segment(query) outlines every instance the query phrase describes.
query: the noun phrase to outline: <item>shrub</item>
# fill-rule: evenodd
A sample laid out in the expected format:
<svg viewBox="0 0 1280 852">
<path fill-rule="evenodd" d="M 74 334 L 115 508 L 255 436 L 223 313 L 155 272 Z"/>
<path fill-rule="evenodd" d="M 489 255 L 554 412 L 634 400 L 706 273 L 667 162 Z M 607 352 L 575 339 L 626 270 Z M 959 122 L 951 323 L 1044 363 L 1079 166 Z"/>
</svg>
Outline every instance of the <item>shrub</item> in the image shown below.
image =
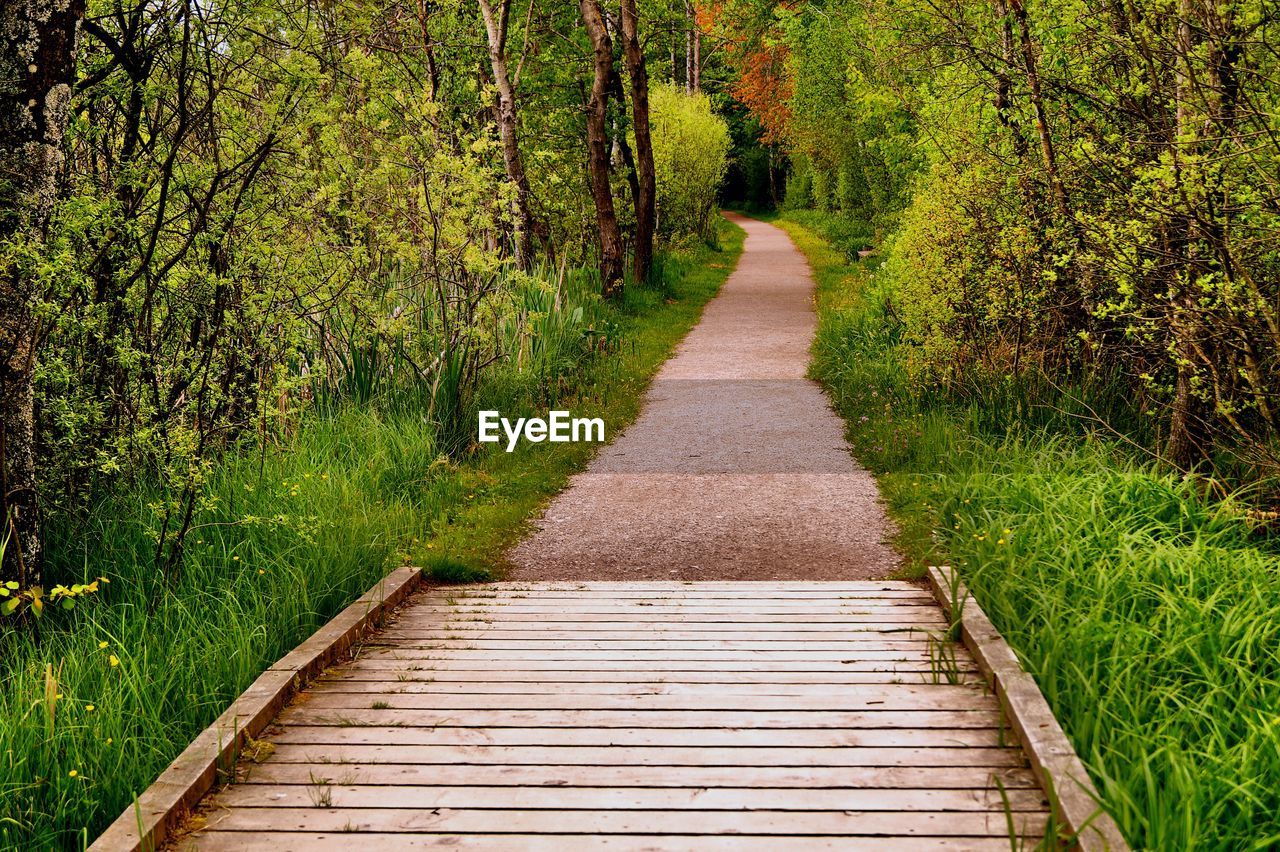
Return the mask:
<svg viewBox="0 0 1280 852">
<path fill-rule="evenodd" d="M 651 119 L 657 187 L 658 229 L 663 238 L 673 239 L 692 234 L 707 239 L 712 237 L 718 187 L 726 172 L 731 141 L 727 123 L 713 112 L 709 98 L 703 94 L 687 94 L 672 84 L 658 84 L 651 90 Z"/>
</svg>

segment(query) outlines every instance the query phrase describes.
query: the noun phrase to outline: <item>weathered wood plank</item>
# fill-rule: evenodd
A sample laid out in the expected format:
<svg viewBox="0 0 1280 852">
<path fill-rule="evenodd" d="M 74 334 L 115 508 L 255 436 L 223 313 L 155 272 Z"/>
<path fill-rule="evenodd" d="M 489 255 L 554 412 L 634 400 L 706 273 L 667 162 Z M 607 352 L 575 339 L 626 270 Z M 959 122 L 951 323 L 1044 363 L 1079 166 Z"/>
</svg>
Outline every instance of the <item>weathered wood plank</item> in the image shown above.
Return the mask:
<svg viewBox="0 0 1280 852">
<path fill-rule="evenodd" d="M 326 758 L 334 763 L 519 764 L 694 766 L 968 766 L 1001 767 L 1022 766 L 1026 760 L 1017 748 L 949 748 L 839 747 L 821 748 L 787 747 L 769 748 L 747 747 L 628 747 L 454 746 L 320 745 L 285 743 L 277 746 L 271 758 L 282 762 L 316 763 Z"/>
<path fill-rule="evenodd" d="M 850 664 L 871 661 L 928 660 L 930 649 L 926 647 L 912 649 L 839 651 L 790 651 L 774 652 L 665 649 L 660 646 L 652 650 L 613 651 L 602 649 L 582 650 L 456 649 L 424 649 L 374 646 L 365 649 L 365 655 L 385 654 L 403 660 L 412 659 L 462 661 L 589 660 L 626 661 L 693 661 L 823 662 L 839 664 L 849 659 Z"/>
<path fill-rule="evenodd" d="M 749 773 L 738 767 L 543 765 L 501 765 L 288 763 L 271 761 L 249 767 L 244 784 L 309 784 L 320 778 L 322 782 L 356 785 L 381 785 L 594 786 L 680 787 L 711 788 L 722 786 L 782 788 L 891 789 L 997 789 L 997 781 L 1007 789 L 1039 788 L 1029 768 L 1012 767 L 753 767 Z"/>
<path fill-rule="evenodd" d="M 1008 837 L 1006 814 L 983 812 L 917 812 L 909 814 L 868 812 L 704 811 L 692 812 L 674 811 L 484 810 L 365 808 L 312 808 L 296 810 L 261 807 L 240 807 L 210 814 L 207 831 L 408 831 L 446 833 L 492 832 L 497 825 L 512 833 L 556 833 L 625 834 L 665 832 L 683 834 L 714 834 L 733 833 L 857 837 L 949 836 L 954 837 Z M 1019 812 L 1010 817 L 1020 832 L 1042 834 L 1046 816 L 1033 812 Z"/>
<path fill-rule="evenodd" d="M 753 624 L 760 623 L 778 624 L 782 623 L 893 624 L 918 624 L 924 626 L 945 626 L 946 622 L 936 610 L 932 613 L 890 612 L 867 614 L 840 612 L 742 613 L 730 609 L 723 612 L 670 611 L 664 612 L 649 608 L 596 612 L 569 612 L 556 608 L 548 608 L 544 611 L 500 612 L 496 609 L 438 607 L 418 610 L 402 619 L 401 624 L 426 623 L 436 625 L 499 620 L 504 623 L 523 621 L 580 623 L 587 622 L 659 622 L 672 624 L 699 623 Z"/>
<path fill-rule="evenodd" d="M 369 696 L 438 694 L 450 697 L 465 695 L 596 695 L 621 697 L 676 696 L 720 699 L 736 697 L 799 697 L 807 702 L 855 699 L 859 705 L 885 703 L 889 707 L 904 705 L 922 697 L 947 709 L 972 709 L 986 705 L 984 692 L 977 687 L 959 693 L 949 684 L 878 685 L 868 684 L 848 689 L 836 688 L 829 684 L 781 684 L 759 683 L 689 684 L 646 682 L 639 673 L 634 682 L 583 684 L 540 681 L 512 682 L 505 679 L 493 682 L 377 681 L 362 681 L 333 676 L 317 683 L 312 695 L 343 693 Z M 981 701 L 962 704 L 953 703 L 956 695 L 980 697 Z M 814 705 L 811 709 L 827 709 Z"/>
<path fill-rule="evenodd" d="M 404 852 L 427 849 L 447 849 L 462 852 L 567 852 L 571 850 L 602 850 L 606 852 L 687 852 L 693 848 L 703 852 L 885 852 L 885 838 L 745 836 L 627 834 L 595 837 L 578 834 L 544 834 L 536 835 L 477 833 L 461 834 L 353 833 L 232 831 L 220 830 L 189 839 L 195 848 L 209 852 L 242 852 L 246 850 L 265 850 L 269 852 L 350 852 L 354 844 L 381 852 Z M 1006 838 L 960 838 L 912 837 L 910 852 L 1008 852 L 1011 843 Z"/>
<path fill-rule="evenodd" d="M 596 629 L 598 623 L 579 625 L 579 629 L 551 629 L 540 623 L 525 623 L 522 630 L 511 626 L 497 627 L 474 623 L 458 623 L 447 629 L 436 626 L 391 628 L 378 633 L 378 641 L 409 639 L 455 639 L 474 638 L 510 640 L 529 639 L 582 641 L 623 640 L 678 641 L 754 641 L 762 643 L 835 640 L 844 641 L 877 641 L 881 639 L 924 638 L 943 635 L 936 631 L 911 625 L 896 625 L 886 628 L 868 628 L 864 625 L 829 625 L 827 629 L 815 630 L 784 629 L 775 631 L 712 626 L 708 629 L 669 628 L 651 623 L 629 629 Z"/>
<path fill-rule="evenodd" d="M 705 616 L 709 620 L 719 619 L 734 620 L 751 616 L 827 616 L 831 619 L 851 619 L 859 616 L 910 617 L 932 618 L 938 614 L 937 607 L 925 604 L 913 605 L 902 604 L 880 605 L 858 602 L 844 604 L 800 603 L 756 604 L 727 602 L 719 606 L 707 603 L 671 604 L 657 600 L 620 604 L 607 602 L 574 604 L 501 602 L 461 600 L 451 604 L 418 604 L 410 617 L 437 615 L 461 615 L 482 613 L 506 616 L 550 614 L 577 616 L 597 614 L 616 614 L 625 615 L 652 614 L 676 617 Z"/>
<path fill-rule="evenodd" d="M 837 675 L 843 673 L 875 672 L 904 673 L 921 672 L 928 673 L 940 670 L 938 665 L 926 658 L 910 660 L 867 660 L 848 658 L 835 661 L 779 660 L 771 658 L 747 661 L 731 660 L 711 660 L 623 661 L 607 659 L 535 660 L 439 659 L 423 654 L 404 658 L 394 652 L 379 649 L 376 653 L 372 651 L 352 664 L 356 669 L 366 671 L 378 670 L 416 672 L 477 671 L 506 672 L 561 672 L 624 671 L 629 673 L 646 672 L 720 672 L 732 675 L 742 673 L 800 673 Z"/>
<path fill-rule="evenodd" d="M 488 727 L 693 727 L 726 728 L 758 727 L 767 728 L 980 728 L 999 727 L 1002 717 L 994 707 L 967 711 L 944 710 L 839 712 L 796 710 L 781 712 L 596 710 L 592 711 L 534 710 L 471 710 L 461 713 L 455 710 L 350 710 L 315 708 L 302 701 L 282 711 L 279 719 L 282 724 L 340 725 L 385 725 Z"/>
<path fill-rule="evenodd" d="M 928 811 L 1011 811 L 1045 812 L 1048 803 L 1038 789 L 1014 789 L 1002 796 L 998 789 L 797 789 L 718 787 L 709 789 L 570 786 L 561 787 L 370 785 L 342 785 L 317 781 L 299 785 L 232 786 L 219 797 L 223 807 L 308 808 L 322 806 L 345 808 L 401 808 L 512 809 L 527 810 L 575 808 L 633 810 L 744 810 L 905 812 Z"/>
<path fill-rule="evenodd" d="M 982 683 L 973 665 L 960 667 L 945 674 L 927 670 L 827 672 L 757 671 L 739 672 L 645 670 L 640 669 L 579 671 L 569 670 L 474 670 L 458 669 L 425 671 L 408 669 L 403 666 L 362 666 L 345 669 L 332 677 L 348 682 L 397 683 L 432 682 L 464 684 L 469 683 L 560 683 L 637 683 L 732 684 L 825 684 L 831 686 L 886 683 L 948 683 L 952 674 L 969 686 Z"/>
<path fill-rule="evenodd" d="M 715 639 L 674 641 L 658 638 L 631 640 L 543 640 L 534 638 L 508 639 L 460 638 L 426 639 L 403 637 L 379 637 L 377 641 L 366 643 L 366 648 L 407 648 L 427 650 L 551 650 L 562 651 L 583 650 L 618 651 L 648 651 L 656 648 L 681 651 L 722 650 L 742 650 L 769 654 L 790 651 L 838 651 L 844 653 L 858 653 L 864 650 L 890 651 L 908 649 L 928 651 L 931 646 L 926 634 L 914 639 L 899 633 L 900 638 L 877 638 L 865 641 L 846 640 L 834 638 L 820 641 L 782 641 L 764 642 L 749 640 L 723 640 Z"/>
<path fill-rule="evenodd" d="M 554 609 L 608 613 L 613 611 L 643 609 L 692 611 L 733 609 L 750 613 L 847 613 L 851 611 L 903 610 L 926 614 L 937 606 L 926 594 L 892 597 L 850 597 L 846 600 L 827 597 L 685 597 L 657 595 L 627 599 L 620 597 L 568 595 L 560 597 L 529 596 L 460 597 L 434 596 L 419 600 L 419 606 L 434 609 L 443 607 L 511 611 L 546 611 Z"/>
<path fill-rule="evenodd" d="M 544 619 L 531 619 L 515 621 L 459 620 L 426 619 L 419 622 L 400 620 L 395 627 L 396 631 L 415 632 L 443 632 L 453 634 L 494 631 L 525 633 L 557 632 L 589 635 L 598 632 L 624 632 L 648 635 L 674 632 L 699 634 L 744 633 L 762 638 L 794 636 L 801 638 L 816 634 L 853 635 L 935 633 L 941 629 L 931 625 L 910 622 L 882 624 L 815 620 L 811 623 L 795 622 L 769 622 L 753 621 L 744 623 L 727 621 L 698 622 L 694 621 L 670 622 L 666 619 L 632 620 L 620 615 L 617 620 L 585 621 L 564 620 L 551 616 Z"/>
<path fill-rule="evenodd" d="M 723 729 L 689 728 L 648 729 L 644 728 L 424 728 L 395 726 L 373 727 L 291 726 L 273 734 L 269 740 L 276 744 L 487 745 L 694 747 L 698 746 L 813 747 L 1003 747 L 1010 743 L 998 728 L 956 729 Z"/>
<path fill-rule="evenodd" d="M 801 704 L 809 711 L 848 711 L 875 710 L 883 712 L 906 710 L 981 710 L 989 706 L 988 696 L 975 690 L 963 689 L 952 692 L 949 688 L 937 694 L 902 694 L 892 691 L 862 695 L 852 690 L 804 697 L 803 701 L 793 696 L 754 695 L 668 695 L 664 694 L 606 695 L 591 693 L 572 694 L 400 693 L 391 692 L 378 694 L 335 692 L 318 687 L 311 692 L 306 704 L 311 708 L 341 710 L 351 709 L 448 710 L 456 712 L 474 710 L 613 710 L 652 711 L 690 710 L 703 711 L 787 711 Z"/>
</svg>

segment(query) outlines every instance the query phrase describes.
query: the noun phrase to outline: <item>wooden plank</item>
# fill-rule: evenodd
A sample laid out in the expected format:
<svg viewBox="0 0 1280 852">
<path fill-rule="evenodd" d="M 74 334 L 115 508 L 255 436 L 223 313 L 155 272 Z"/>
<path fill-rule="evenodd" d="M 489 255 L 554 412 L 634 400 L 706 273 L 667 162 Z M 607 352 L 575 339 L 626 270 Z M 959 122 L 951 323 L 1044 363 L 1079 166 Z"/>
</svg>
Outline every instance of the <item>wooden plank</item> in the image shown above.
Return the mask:
<svg viewBox="0 0 1280 852">
<path fill-rule="evenodd" d="M 686 651 L 717 650 L 738 650 L 768 653 L 791 651 L 835 651 L 847 654 L 855 654 L 865 650 L 893 651 L 903 649 L 927 650 L 932 647 L 927 637 L 915 638 L 881 638 L 868 641 L 846 641 L 835 639 L 820 641 L 778 641 L 768 642 L 736 640 L 695 640 L 671 641 L 654 638 L 646 640 L 545 640 L 526 638 L 513 640 L 473 638 L 447 639 L 426 639 L 383 637 L 365 644 L 366 649 L 382 647 L 429 650 L 554 650 L 561 651 L 584 650 L 619 651 L 671 650 Z"/>
<path fill-rule="evenodd" d="M 400 667 L 387 668 L 363 665 L 344 669 L 334 678 L 350 682 L 413 683 L 417 682 L 464 683 L 500 682 L 509 684 L 530 683 L 633 683 L 639 681 L 651 683 L 725 684 L 807 684 L 848 685 L 883 683 L 948 683 L 950 678 L 930 671 L 840 672 L 736 672 L 643 670 L 639 669 L 591 671 L 451 670 L 409 671 Z M 976 668 L 970 665 L 947 673 L 958 677 L 965 685 L 981 684 Z"/>
<path fill-rule="evenodd" d="M 285 743 L 277 746 L 271 758 L 282 762 L 314 763 L 324 758 L 334 763 L 517 764 L 692 766 L 972 766 L 995 767 L 1023 766 L 1026 760 L 1017 748 L 993 748 L 831 747 L 827 748 L 691 747 L 628 747 L 454 746 L 318 745 Z"/>
<path fill-rule="evenodd" d="M 658 596 L 629 599 L 602 596 L 596 597 L 565 596 L 560 598 L 548 598 L 540 595 L 525 597 L 428 597 L 416 602 L 417 606 L 429 608 L 471 608 L 507 611 L 550 611 L 558 608 L 568 612 L 589 611 L 629 611 L 637 609 L 696 611 L 714 611 L 733 610 L 752 613 L 776 611 L 782 613 L 809 612 L 868 612 L 908 610 L 937 611 L 937 602 L 922 594 L 892 599 L 874 598 L 751 598 L 746 597 L 724 598 L 702 597 L 689 598 Z"/>
<path fill-rule="evenodd" d="M 354 845 L 380 852 L 408 852 L 426 849 L 446 849 L 461 852 L 562 852 L 591 849 L 613 852 L 687 852 L 693 848 L 703 852 L 885 852 L 884 838 L 681 835 L 636 834 L 589 837 L 579 834 L 497 834 L 487 833 L 451 834 L 280 832 L 218 830 L 195 836 L 189 840 L 196 849 L 212 852 L 244 852 L 249 849 L 270 852 L 349 852 Z M 959 838 L 913 837 L 910 844 L 911 852 L 1009 852 L 1010 840 L 1003 838 Z"/>
<path fill-rule="evenodd" d="M 589 672 L 593 671 L 725 673 L 731 675 L 741 673 L 801 673 L 837 675 L 843 673 L 876 672 L 903 673 L 930 673 L 944 670 L 927 658 L 909 660 L 868 660 L 849 658 L 836 661 L 776 660 L 772 658 L 745 661 L 735 660 L 701 660 L 697 659 L 662 661 L 660 665 L 652 661 L 622 661 L 607 659 L 538 660 L 438 659 L 424 653 L 405 658 L 394 652 L 379 649 L 378 653 L 357 660 L 352 668 L 365 671 L 383 670 L 427 673 L 453 671 L 530 672 Z"/>
<path fill-rule="evenodd" d="M 602 591 L 573 591 L 536 593 L 502 592 L 489 595 L 439 592 L 419 596 L 419 600 L 425 603 L 494 601 L 503 602 L 530 601 L 564 601 L 579 602 L 606 601 L 623 602 L 646 601 L 709 602 L 784 602 L 797 603 L 864 602 L 878 604 L 911 603 L 918 605 L 936 605 L 936 601 L 928 591 L 919 589 L 853 593 L 830 593 L 802 591 L 711 592 L 699 590 L 607 593 Z"/>
<path fill-rule="evenodd" d="M 576 622 L 608 621 L 659 622 L 672 624 L 695 623 L 730 623 L 734 624 L 783 623 L 891 624 L 912 623 L 924 625 L 945 624 L 938 608 L 920 608 L 919 613 L 907 609 L 867 614 L 848 611 L 744 612 L 729 607 L 721 611 L 672 609 L 665 611 L 655 607 L 639 607 L 627 609 L 568 611 L 552 606 L 541 610 L 503 611 L 499 608 L 439 607 L 415 608 L 412 615 L 401 619 L 400 624 L 426 623 L 434 625 L 498 620 L 504 623 L 522 621 L 546 622 L 551 621 Z"/>
<path fill-rule="evenodd" d="M 802 705 L 809 711 L 979 710 L 989 706 L 989 697 L 974 690 L 950 689 L 934 694 L 902 694 L 892 691 L 862 695 L 855 692 L 808 696 L 801 700 L 791 696 L 753 695 L 668 695 L 662 694 L 606 695 L 591 693 L 507 694 L 389 693 L 367 694 L 328 691 L 318 687 L 310 693 L 306 703 L 309 708 L 342 710 L 346 709 L 449 710 L 456 712 L 470 710 L 628 710 L 643 711 L 686 710 L 709 711 L 786 711 Z"/>
<path fill-rule="evenodd" d="M 753 767 L 748 774 L 739 767 L 610 766 L 565 765 L 502 765 L 285 763 L 270 761 L 249 767 L 244 784 L 309 784 L 317 781 L 354 785 L 379 785 L 600 786 L 673 787 L 713 788 L 719 786 L 831 789 L 966 789 L 995 787 L 997 781 L 1007 789 L 1040 789 L 1029 769 L 1017 767 Z"/>
<path fill-rule="evenodd" d="M 913 703 L 915 698 L 923 699 L 931 705 L 940 704 L 952 709 L 971 709 L 975 706 L 987 706 L 987 697 L 984 690 L 941 684 L 916 684 L 864 685 L 850 690 L 834 688 L 829 684 L 777 684 L 763 683 L 681 684 L 645 682 L 640 674 L 637 681 L 628 683 L 572 684 L 542 681 L 510 682 L 504 679 L 490 682 L 441 682 L 357 681 L 344 678 L 329 678 L 317 682 L 312 694 L 349 694 L 370 696 L 439 694 L 451 698 L 463 695 L 595 695 L 619 697 L 643 697 L 654 696 L 703 698 L 764 697 L 802 697 L 806 702 L 856 699 L 858 704 L 883 703 L 894 705 Z M 975 703 L 969 699 L 974 696 L 982 700 Z"/>
<path fill-rule="evenodd" d="M 727 787 L 710 788 L 662 788 L 570 786 L 563 787 L 463 786 L 357 786 L 310 782 L 304 785 L 232 785 L 218 799 L 222 807 L 310 808 L 314 807 L 431 809 L 436 808 L 541 810 L 571 807 L 604 810 L 741 810 L 901 812 L 938 811 L 1024 811 L 1045 812 L 1048 803 L 1038 789 L 1008 790 L 1004 796 L 994 787 L 971 789 L 795 789 Z"/>
<path fill-rule="evenodd" d="M 663 619 L 635 622 L 631 620 L 592 620 L 588 622 L 557 618 L 553 616 L 548 618 L 516 620 L 510 623 L 498 618 L 498 623 L 490 623 L 485 620 L 455 620 L 402 618 L 396 621 L 396 631 L 415 631 L 455 633 L 466 631 L 508 631 L 522 633 L 553 631 L 580 633 L 599 631 L 616 631 L 644 634 L 666 632 L 709 633 L 746 633 L 756 636 L 783 635 L 807 636 L 811 633 L 841 633 L 852 636 L 864 636 L 870 633 L 894 633 L 939 632 L 947 628 L 912 622 L 881 624 L 830 622 L 799 623 L 795 622 L 683 622 L 673 623 Z"/>
<path fill-rule="evenodd" d="M 271 735 L 270 741 L 277 744 L 492 745 L 688 747 L 692 746 L 821 747 L 1002 747 L 1010 744 L 998 728 L 952 729 L 718 729 L 696 728 L 637 729 L 623 728 L 425 728 L 394 726 L 372 727 L 290 726 Z"/>
<path fill-rule="evenodd" d="M 438 585 L 427 586 L 427 590 L 446 589 L 466 591 L 487 591 L 510 590 L 524 591 L 581 590 L 646 590 L 656 588 L 686 589 L 690 588 L 713 589 L 812 589 L 835 590 L 895 589 L 925 589 L 923 581 L 886 579 L 860 580 L 667 580 L 559 580 L 528 582 L 522 581 L 505 581 L 489 583 Z"/>
<path fill-rule="evenodd" d="M 378 633 L 379 640 L 477 638 L 515 640 L 529 638 L 548 640 L 627 640 L 680 641 L 749 640 L 763 642 L 786 641 L 819 641 L 833 639 L 844 641 L 877 641 L 881 639 L 940 637 L 943 633 L 909 625 L 896 625 L 886 628 L 865 629 L 861 626 L 836 625 L 816 630 L 784 628 L 780 630 L 741 629 L 728 625 L 714 625 L 706 629 L 674 629 L 652 624 L 626 629 L 598 629 L 598 623 L 579 625 L 580 629 L 550 629 L 541 624 L 533 623 L 496 627 L 472 622 L 456 624 L 447 629 L 437 626 L 391 628 Z"/>
<path fill-rule="evenodd" d="M 879 606 L 863 603 L 836 604 L 816 602 L 801 604 L 761 604 L 725 602 L 721 605 L 707 603 L 687 604 L 670 604 L 659 601 L 645 601 L 627 604 L 604 601 L 597 603 L 505 603 L 460 601 L 454 604 L 418 604 L 413 616 L 486 614 L 502 616 L 554 614 L 574 616 L 596 614 L 624 614 L 629 616 L 644 613 L 681 617 L 694 616 L 708 616 L 712 619 L 734 619 L 747 616 L 798 616 L 821 615 L 839 618 L 871 617 L 913 617 L 928 618 L 941 614 L 936 604 Z"/>
<path fill-rule="evenodd" d="M 207 831 L 372 831 L 456 833 L 490 832 L 498 826 L 511 833 L 554 833 L 627 834 L 664 832 L 682 834 L 734 833 L 852 837 L 908 837 L 913 836 L 1008 837 L 1005 813 L 919 812 L 909 814 L 853 812 L 719 811 L 665 811 L 495 810 L 335 808 L 282 809 L 262 807 L 241 807 L 210 814 Z M 1024 812 L 1011 815 L 1020 833 L 1041 834 L 1045 826 L 1044 814 Z"/>
<path fill-rule="evenodd" d="M 577 661 L 654 661 L 823 662 L 835 665 L 848 660 L 852 663 L 864 663 L 870 661 L 929 660 L 929 648 L 890 650 L 826 651 L 795 651 L 773 652 L 662 649 L 618 651 L 601 650 L 498 650 L 383 648 L 375 647 L 365 648 L 365 654 L 394 655 L 395 659 L 498 661 L 570 660 Z"/>
<path fill-rule="evenodd" d="M 337 725 L 343 726 L 366 725 L 383 726 L 397 724 L 420 727 L 445 726 L 480 727 L 633 727 L 657 728 L 680 727 L 736 728 L 749 727 L 776 728 L 982 728 L 999 727 L 1002 718 L 994 706 L 978 710 L 963 711 L 945 710 L 840 712 L 797 710 L 764 712 L 683 710 L 679 711 L 602 710 L 586 711 L 540 710 L 471 710 L 461 713 L 455 710 L 349 710 L 317 708 L 302 702 L 285 709 L 279 717 L 280 724 Z"/>
</svg>

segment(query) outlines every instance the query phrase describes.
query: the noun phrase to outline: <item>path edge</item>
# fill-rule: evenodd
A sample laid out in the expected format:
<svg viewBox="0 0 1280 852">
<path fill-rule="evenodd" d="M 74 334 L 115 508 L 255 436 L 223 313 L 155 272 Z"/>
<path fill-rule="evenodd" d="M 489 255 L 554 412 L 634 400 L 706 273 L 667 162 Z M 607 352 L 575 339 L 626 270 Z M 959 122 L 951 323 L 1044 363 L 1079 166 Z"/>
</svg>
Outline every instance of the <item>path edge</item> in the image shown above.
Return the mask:
<svg viewBox="0 0 1280 852">
<path fill-rule="evenodd" d="M 984 677 L 997 696 L 1002 708 L 1030 761 L 1032 770 L 1049 797 L 1051 806 L 1078 848 L 1087 852 L 1129 852 L 1130 848 L 1114 819 L 1099 806 L 1100 797 L 1084 766 L 1032 676 L 1024 669 L 1012 649 L 950 566 L 929 566 L 927 577 L 932 592 L 949 619 L 959 624 L 961 640 L 975 658 Z"/>
<path fill-rule="evenodd" d="M 390 574 L 261 674 L 211 725 L 201 732 L 155 781 L 89 846 L 89 852 L 152 852 L 166 841 L 199 801 L 216 785 L 220 770 L 233 767 L 245 740 L 256 738 L 272 722 L 287 702 L 370 630 L 379 625 L 385 612 L 397 606 L 423 583 L 423 572 L 417 567 L 402 567 Z"/>
</svg>

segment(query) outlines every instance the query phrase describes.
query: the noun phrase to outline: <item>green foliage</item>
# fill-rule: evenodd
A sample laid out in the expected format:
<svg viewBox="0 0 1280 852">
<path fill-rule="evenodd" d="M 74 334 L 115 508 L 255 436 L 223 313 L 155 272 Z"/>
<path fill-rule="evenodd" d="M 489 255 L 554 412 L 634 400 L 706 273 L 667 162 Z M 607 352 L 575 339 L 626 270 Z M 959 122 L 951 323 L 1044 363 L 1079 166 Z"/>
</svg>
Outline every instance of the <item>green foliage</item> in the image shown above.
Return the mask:
<svg viewBox="0 0 1280 852">
<path fill-rule="evenodd" d="M 166 584 L 155 583 L 153 529 L 172 499 L 162 483 L 145 481 L 97 502 L 86 520 L 59 515 L 48 535 L 52 576 L 78 577 L 85 565 L 108 566 L 112 581 L 95 602 L 44 622 L 40 636 L 0 621 L 0 657 L 6 661 L 0 696 L 0 849 L 79 848 L 119 814 L 258 674 L 398 565 L 424 564 L 436 582 L 479 581 L 502 572 L 501 554 L 523 531 L 525 522 L 596 450 L 591 444 L 523 444 L 512 454 L 471 447 L 451 458 L 443 452 L 439 429 L 410 398 L 383 393 L 363 407 L 351 403 L 306 419 L 288 442 L 226 456 L 210 466 L 186 546 L 184 570 Z M 553 404 L 607 420 L 610 435 L 636 415 L 648 381 L 728 274 L 741 247 L 742 231 L 726 228 L 722 250 L 704 248 L 664 259 L 661 287 L 631 287 L 619 307 L 601 303 L 592 277 L 566 275 L 552 311 L 613 328 L 614 342 L 606 350 L 569 319 L 525 318 L 555 340 L 524 337 L 525 361 L 510 360 L 483 375 L 473 405 L 498 408 L 511 416 L 543 415 Z"/>
<path fill-rule="evenodd" d="M 945 394 L 991 381 L 1062 383 L 1122 382 L 1132 411 L 1143 413 L 1149 448 L 1183 471 L 1211 462 L 1231 474 L 1259 480 L 1280 471 L 1280 320 L 1275 312 L 1279 230 L 1273 162 L 1280 153 L 1274 130 L 1280 66 L 1272 49 L 1280 25 L 1265 3 L 1056 2 L 976 4 L 873 0 L 819 0 L 799 6 L 750 6 L 785 46 L 790 97 L 786 141 L 793 165 L 787 208 L 811 208 L 870 224 L 883 239 L 897 233 L 888 294 L 912 346 L 912 374 Z"/>
<path fill-rule="evenodd" d="M 651 122 L 657 185 L 658 226 L 661 233 L 671 238 L 693 233 L 706 240 L 712 236 L 716 214 L 716 192 L 726 172 L 730 141 L 729 130 L 725 121 L 713 113 L 709 98 L 701 94 L 687 94 L 672 84 L 658 83 L 651 90 Z"/>
<path fill-rule="evenodd" d="M 1009 386 L 961 399 L 934 393 L 914 379 L 916 349 L 886 306 L 887 285 L 877 263 L 850 263 L 811 232 L 788 221 L 787 226 L 818 272 L 820 324 L 813 368 L 845 418 L 856 454 L 874 473 L 904 532 L 900 540 L 915 572 L 930 564 L 952 563 L 1035 678 L 1096 782 L 1103 801 L 1135 849 L 1268 849 L 1280 835 L 1280 735 L 1273 719 L 1280 700 L 1280 669 L 1274 649 L 1280 640 L 1280 546 L 1257 514 L 1233 499 L 1221 500 L 1199 480 L 1171 473 L 1104 430 L 1083 428 L 1078 398 L 1107 399 L 1105 388 L 1059 388 L 1052 404 L 1035 404 Z M 1029 398 L 1050 399 L 1047 387 Z"/>
</svg>

